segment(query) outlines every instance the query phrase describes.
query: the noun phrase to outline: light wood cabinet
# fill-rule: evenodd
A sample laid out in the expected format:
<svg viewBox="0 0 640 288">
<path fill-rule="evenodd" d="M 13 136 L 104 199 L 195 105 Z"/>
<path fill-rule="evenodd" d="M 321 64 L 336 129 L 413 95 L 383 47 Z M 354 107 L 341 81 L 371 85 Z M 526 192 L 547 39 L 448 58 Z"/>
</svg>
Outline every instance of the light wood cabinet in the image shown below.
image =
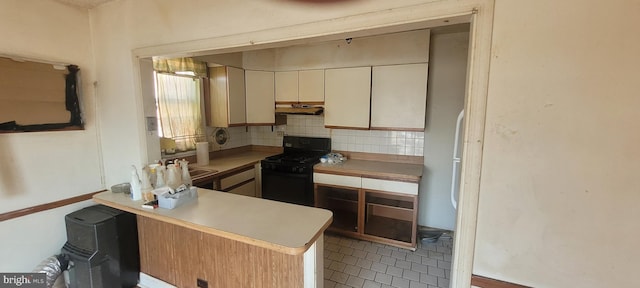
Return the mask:
<svg viewBox="0 0 640 288">
<path fill-rule="evenodd" d="M 427 91 L 427 85 L 428 67 L 427 63 L 420 63 L 418 64 L 412 64 L 381 66 L 373 66 L 372 71 L 371 106 L 371 129 L 391 130 L 424 131 Z"/>
<path fill-rule="evenodd" d="M 256 126 L 263 125 L 267 126 L 275 124 L 275 110 L 274 87 L 274 72 L 264 71 L 259 71 L 245 70 L 246 96 L 246 120 L 247 124 Z"/>
<path fill-rule="evenodd" d="M 277 104 L 289 104 L 302 103 L 319 105 L 324 103 L 324 70 L 302 70 L 298 71 L 293 71 L 275 72 L 275 96 Z"/>
<path fill-rule="evenodd" d="M 244 70 L 234 67 L 223 66 L 219 67 L 209 67 L 209 87 L 210 95 L 208 101 L 207 125 L 211 127 L 223 127 L 242 126 L 246 125 L 246 108 L 245 85 L 245 79 Z"/>
<path fill-rule="evenodd" d="M 336 185 L 322 184 L 315 184 L 315 206 L 321 208 L 327 209 L 333 211 L 333 221 L 329 229 L 354 237 L 360 236 L 362 230 L 358 224 L 359 220 L 359 198 L 360 190 L 359 188 Z"/>
<path fill-rule="evenodd" d="M 363 235 L 390 240 L 394 242 L 402 243 L 402 246 L 408 245 L 413 248 L 416 248 L 417 218 L 417 207 L 418 203 L 416 195 L 403 194 L 385 191 L 367 190 L 363 190 L 363 203 L 364 207 L 363 222 Z"/>
<path fill-rule="evenodd" d="M 418 183 L 376 179 L 364 177 L 337 175 L 321 173 L 314 173 L 315 199 L 316 207 L 331 210 L 334 214 L 334 220 L 328 230 L 347 236 L 388 244 L 410 249 L 416 249 L 418 198 Z"/>
<path fill-rule="evenodd" d="M 344 128 L 365 129 L 369 129 L 370 113 L 371 77 L 371 67 L 356 67 L 352 68 L 329 69 L 325 70 L 325 127 L 330 128 Z"/>
</svg>

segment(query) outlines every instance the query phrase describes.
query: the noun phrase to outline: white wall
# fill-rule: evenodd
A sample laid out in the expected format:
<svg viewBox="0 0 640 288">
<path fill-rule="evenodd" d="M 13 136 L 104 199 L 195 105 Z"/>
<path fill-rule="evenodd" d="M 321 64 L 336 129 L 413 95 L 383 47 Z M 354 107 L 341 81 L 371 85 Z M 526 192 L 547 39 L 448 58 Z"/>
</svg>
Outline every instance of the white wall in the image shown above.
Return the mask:
<svg viewBox="0 0 640 288">
<path fill-rule="evenodd" d="M 79 131 L 21 133 L 13 134 L 0 134 L 0 204 L 0 213 L 11 211 L 101 190 L 105 187 L 101 182 L 101 168 L 96 131 L 93 82 L 95 77 L 90 37 L 89 16 L 86 10 L 71 8 L 53 1 L 25 0 L 0 0 L 0 50 L 0 54 L 67 63 L 79 65 L 81 72 L 82 102 L 86 124 L 85 130 Z M 19 272 L 30 271 L 44 258 L 59 252 L 66 238 L 63 216 L 82 206 L 90 205 L 90 201 L 39 213 L 16 219 L 0 222 L 0 253 L 3 259 L 0 263 L 0 272 Z"/>
<path fill-rule="evenodd" d="M 637 246 L 640 235 L 640 148 L 640 122 L 637 117 L 640 104 L 640 83 L 638 75 L 640 43 L 640 3 L 636 1 L 558 1 L 548 0 L 526 1 L 498 0 L 496 4 L 484 154 L 483 161 L 474 273 L 536 287 L 640 287 L 640 279 L 636 275 L 640 266 L 640 250 Z"/>
<path fill-rule="evenodd" d="M 450 197 L 452 170 L 452 161 L 456 122 L 458 116 L 464 105 L 467 59 L 469 40 L 469 32 L 441 33 L 432 33 L 430 52 L 427 110 L 426 124 L 424 135 L 424 162 L 425 168 L 420 187 L 420 200 L 419 221 L 420 225 L 451 230 L 455 230 L 456 211 L 451 204 Z"/>
</svg>

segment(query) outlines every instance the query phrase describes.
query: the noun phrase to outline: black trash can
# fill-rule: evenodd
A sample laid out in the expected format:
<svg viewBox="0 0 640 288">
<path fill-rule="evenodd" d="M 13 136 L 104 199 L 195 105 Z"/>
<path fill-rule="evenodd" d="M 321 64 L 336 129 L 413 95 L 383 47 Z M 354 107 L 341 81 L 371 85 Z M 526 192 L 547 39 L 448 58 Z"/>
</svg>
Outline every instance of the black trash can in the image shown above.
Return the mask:
<svg viewBox="0 0 640 288">
<path fill-rule="evenodd" d="M 95 205 L 73 212 L 65 216 L 67 235 L 67 241 L 62 249 L 62 253 L 70 260 L 69 267 L 70 288 L 92 288 L 135 287 L 138 282 L 140 265 L 138 247 L 138 240 L 136 216 L 133 214 L 102 205 Z"/>
</svg>

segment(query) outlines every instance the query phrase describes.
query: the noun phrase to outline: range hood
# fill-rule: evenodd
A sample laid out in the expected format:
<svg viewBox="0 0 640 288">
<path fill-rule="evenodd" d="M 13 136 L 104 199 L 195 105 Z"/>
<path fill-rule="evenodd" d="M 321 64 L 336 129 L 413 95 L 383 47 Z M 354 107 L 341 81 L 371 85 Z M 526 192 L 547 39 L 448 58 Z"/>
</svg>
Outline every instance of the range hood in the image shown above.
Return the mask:
<svg viewBox="0 0 640 288">
<path fill-rule="evenodd" d="M 275 113 L 278 114 L 288 114 L 307 115 L 319 115 L 323 113 L 323 107 L 276 107 L 275 109 Z"/>
</svg>

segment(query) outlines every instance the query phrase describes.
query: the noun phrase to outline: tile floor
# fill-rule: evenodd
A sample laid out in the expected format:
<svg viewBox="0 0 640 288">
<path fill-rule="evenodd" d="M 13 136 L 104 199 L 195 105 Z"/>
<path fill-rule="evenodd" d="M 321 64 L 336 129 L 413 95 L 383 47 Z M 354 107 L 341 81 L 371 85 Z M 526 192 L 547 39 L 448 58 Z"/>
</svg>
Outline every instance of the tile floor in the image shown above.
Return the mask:
<svg viewBox="0 0 640 288">
<path fill-rule="evenodd" d="M 435 243 L 423 245 L 419 244 L 416 252 L 387 245 L 337 236 L 332 234 L 326 234 L 324 243 L 325 247 L 324 254 L 324 288 L 347 288 L 351 287 L 362 288 L 437 288 L 449 288 L 452 246 L 452 239 L 445 234 Z"/>
</svg>

